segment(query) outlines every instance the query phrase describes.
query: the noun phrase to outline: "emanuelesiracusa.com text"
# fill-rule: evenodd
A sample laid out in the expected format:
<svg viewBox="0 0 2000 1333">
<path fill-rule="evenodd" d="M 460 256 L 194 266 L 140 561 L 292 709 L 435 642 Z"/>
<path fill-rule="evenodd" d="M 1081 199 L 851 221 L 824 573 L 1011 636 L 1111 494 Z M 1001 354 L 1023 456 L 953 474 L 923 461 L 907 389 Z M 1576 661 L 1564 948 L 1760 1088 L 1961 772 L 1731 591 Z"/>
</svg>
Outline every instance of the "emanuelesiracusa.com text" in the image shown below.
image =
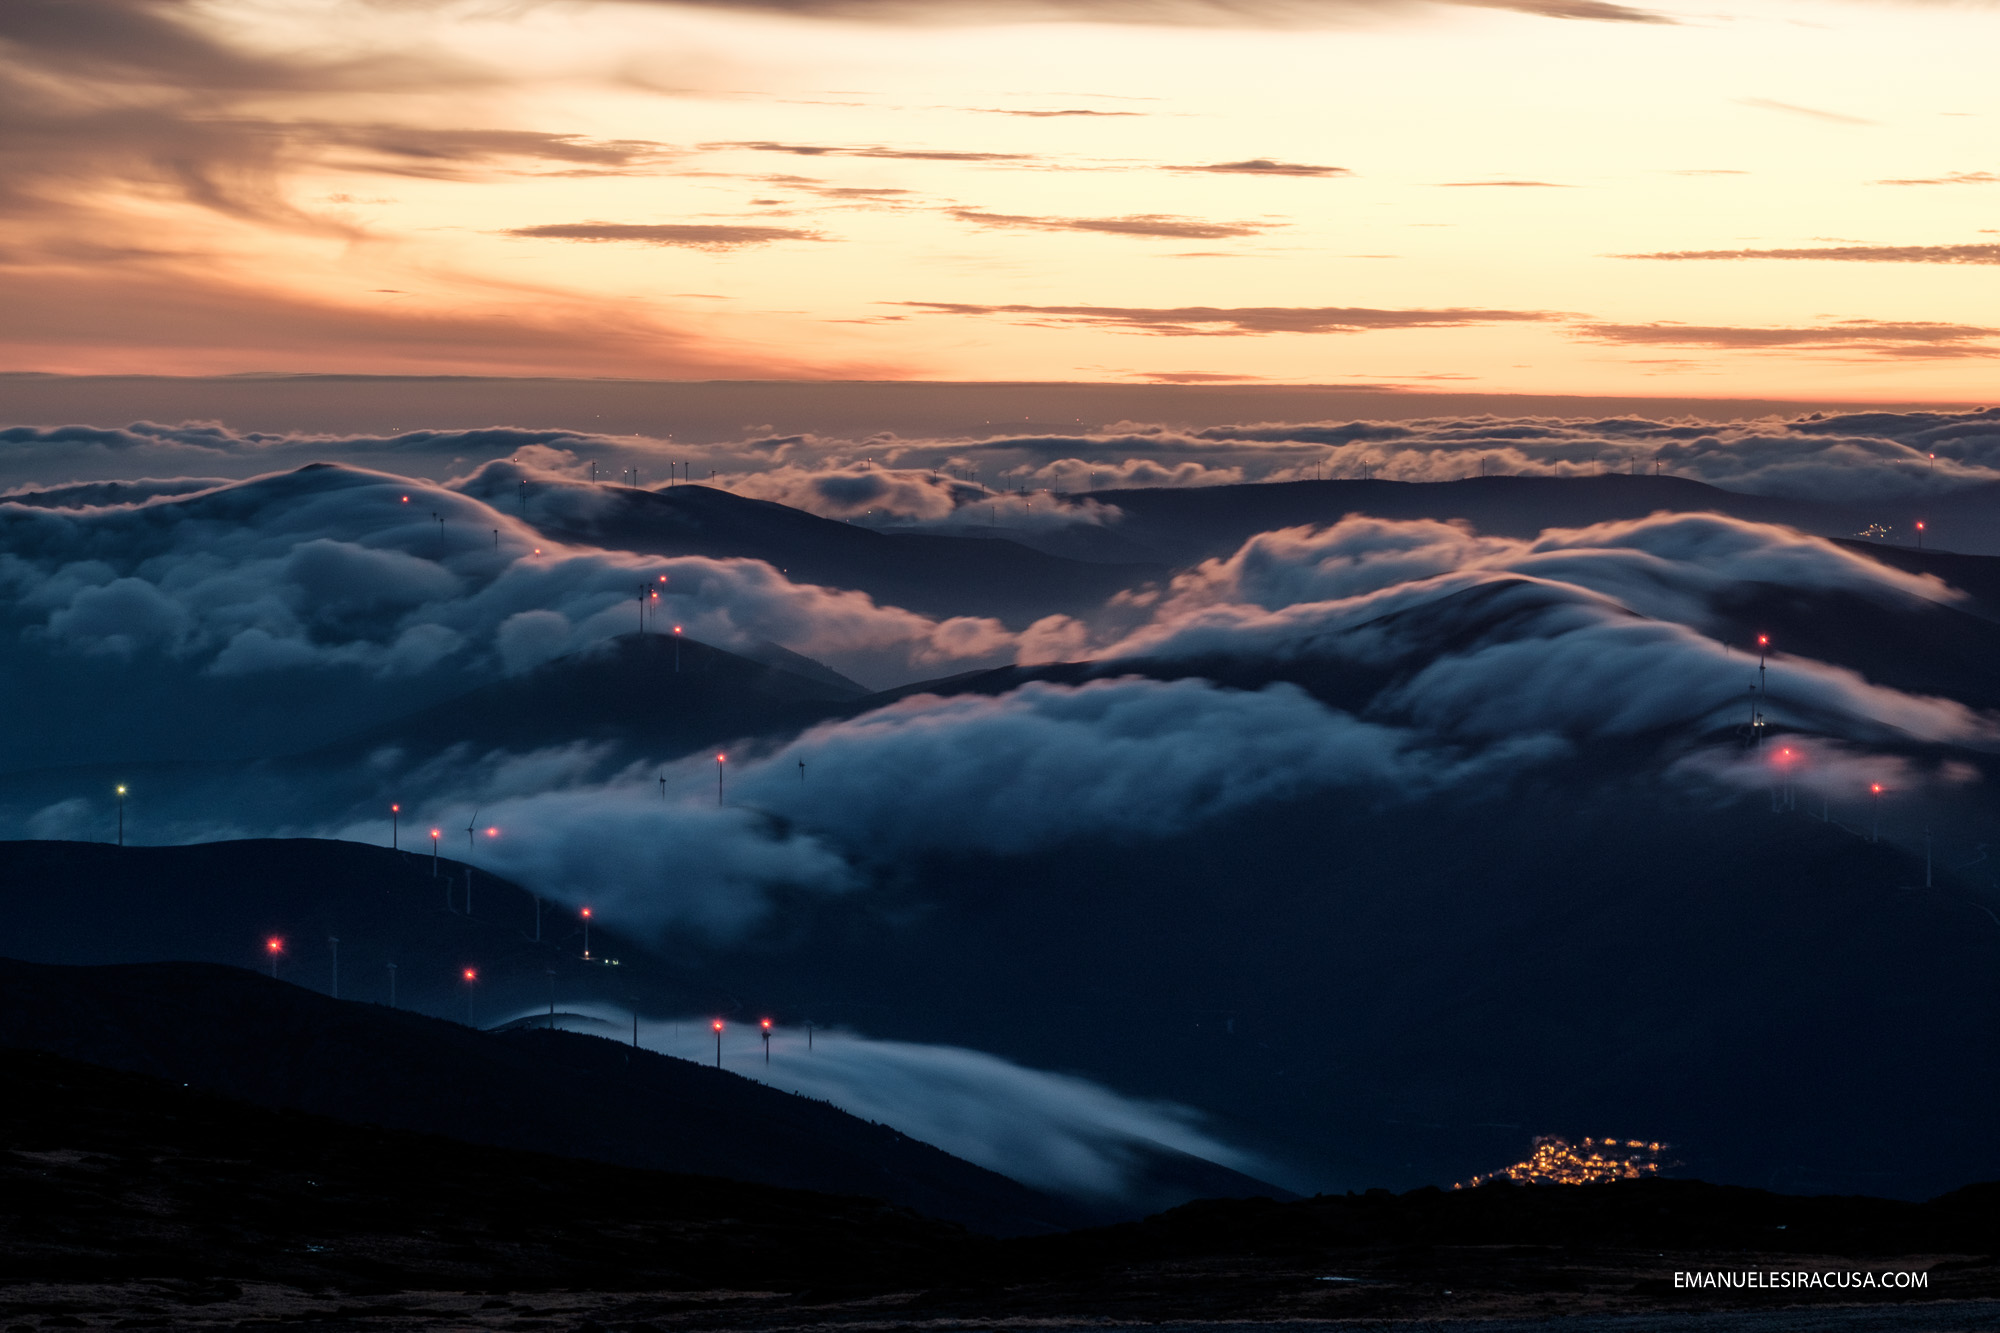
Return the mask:
<svg viewBox="0 0 2000 1333">
<path fill-rule="evenodd" d="M 1775 1270 L 1712 1271 L 1676 1271 L 1673 1276 L 1675 1289 L 1840 1289 L 1844 1290 L 1891 1289 L 1927 1289 L 1928 1272 L 1914 1270 L 1863 1271 Z"/>
</svg>

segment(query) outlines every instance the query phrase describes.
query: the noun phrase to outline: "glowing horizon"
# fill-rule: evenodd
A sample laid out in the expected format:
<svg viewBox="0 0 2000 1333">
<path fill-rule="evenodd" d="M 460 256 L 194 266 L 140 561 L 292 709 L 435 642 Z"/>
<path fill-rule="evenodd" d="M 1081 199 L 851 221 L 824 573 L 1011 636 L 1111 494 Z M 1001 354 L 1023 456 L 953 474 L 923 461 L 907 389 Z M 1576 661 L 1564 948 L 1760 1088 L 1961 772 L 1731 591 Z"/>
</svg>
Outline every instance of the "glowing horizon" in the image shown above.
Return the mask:
<svg viewBox="0 0 2000 1333">
<path fill-rule="evenodd" d="M 32 114 L 12 118 L 1 290 L 15 312 L 0 369 L 75 374 L 379 373 L 703 378 L 1320 384 L 1358 382 L 1417 390 L 1963 402 L 1983 398 L 2000 261 L 1983 58 L 2000 40 L 2000 12 L 1905 3 L 1748 0 L 1722 15 L 1602 4 L 1047 5 L 953 12 L 815 3 L 392 4 L 337 0 L 84 0 L 0 22 L 0 80 Z"/>
</svg>

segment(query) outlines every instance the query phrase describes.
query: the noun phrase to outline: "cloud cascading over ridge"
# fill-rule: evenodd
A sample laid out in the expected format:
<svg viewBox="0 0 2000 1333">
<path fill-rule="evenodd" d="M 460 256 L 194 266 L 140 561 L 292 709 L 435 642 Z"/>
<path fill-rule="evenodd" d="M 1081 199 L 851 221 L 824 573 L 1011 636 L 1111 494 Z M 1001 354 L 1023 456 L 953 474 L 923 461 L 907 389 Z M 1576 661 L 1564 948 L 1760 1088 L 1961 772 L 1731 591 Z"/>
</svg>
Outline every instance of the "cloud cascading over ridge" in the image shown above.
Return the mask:
<svg viewBox="0 0 2000 1333">
<path fill-rule="evenodd" d="M 1480 536 L 1459 525 L 1352 517 L 1330 527 L 1263 533 L 1227 560 L 1211 561 L 1176 579 L 1143 626 L 1098 653 L 1108 659 L 1236 657 L 1320 659 L 1401 673 L 1369 711 L 1444 737 L 1639 733 L 1658 728 L 1714 725 L 1741 703 L 1743 664 L 1712 638 L 1715 596 L 1743 583 L 1841 590 L 1898 605 L 1954 603 L 1960 596 L 1934 577 L 1907 575 L 1795 531 L 1692 513 L 1544 533 L 1537 541 Z M 1776 716 L 1810 729 L 1871 741 L 1897 737 L 1989 745 L 2000 731 L 1965 705 L 1887 690 L 1844 668 L 1792 659 Z M 1439 641 L 1470 645 L 1439 655 Z"/>
<path fill-rule="evenodd" d="M 856 1032 L 817 1030 L 809 1065 L 798 1059 L 807 1049 L 803 1030 L 780 1024 L 771 1039 L 777 1064 L 727 1053 L 724 1064 L 734 1072 L 804 1096 L 816 1097 L 1037 1188 L 1086 1199 L 1146 1203 L 1137 1165 L 1162 1147 L 1250 1173 L 1266 1171 L 1269 1165 L 1217 1138 L 1189 1108 L 1128 1098 L 1083 1078 L 1031 1069 L 983 1052 L 954 1047 L 872 1039 Z M 706 1023 L 641 1022 L 640 1044 L 685 1059 L 701 1060 L 707 1052 Z M 589 1007 L 585 1008 L 614 1030 L 626 1020 L 622 1014 Z"/>
<path fill-rule="evenodd" d="M 730 752 L 729 806 L 716 806 L 714 758 L 706 753 L 632 768 L 607 780 L 578 756 L 530 755 L 451 768 L 455 785 L 431 785 L 415 819 L 475 806 L 501 833 L 480 847 L 476 863 L 570 905 L 592 904 L 610 918 L 650 931 L 682 927 L 725 938 L 765 922 L 778 890 L 847 893 L 906 856 L 946 850 L 1012 854 L 1059 846 L 1068 839 L 1158 837 L 1267 801 L 1333 789 L 1365 791 L 1372 800 L 1405 800 L 1507 775 L 1563 753 L 1563 742 L 1541 735 L 1468 750 L 1332 709 L 1282 681 L 1256 692 L 1219 688 L 1205 681 L 1127 678 L 1070 686 L 1032 682 L 1001 695 L 914 696 L 772 745 Z M 541 791 L 518 790 L 522 772 L 543 772 L 549 785 Z M 353 837 L 378 816 L 315 831 Z M 800 760 L 811 774 L 839 774 L 838 780 L 800 782 Z"/>
<path fill-rule="evenodd" d="M 470 495 L 355 469 L 321 466 L 202 491 L 78 509 L 0 502 L 0 575 L 15 600 L 16 620 L 47 650 L 122 656 L 155 653 L 222 675 L 308 667 L 351 667 L 387 676 L 427 671 L 447 661 L 479 661 L 512 670 L 625 631 L 634 586 L 658 584 L 664 611 L 706 641 L 727 645 L 772 639 L 816 656 L 915 652 L 918 658 L 1002 658 L 1011 639 L 995 621 L 938 621 L 873 602 L 863 594 L 794 584 L 762 561 L 643 557 L 555 543 Z M 523 617 L 534 617 L 536 656 L 522 656 Z M 491 490 L 512 491 L 523 474 L 510 464 L 507 473 Z"/>
<path fill-rule="evenodd" d="M 714 807 L 714 766 L 706 753 L 637 768 L 608 782 L 584 770 L 546 791 L 503 794 L 483 775 L 431 799 L 501 811 L 510 834 L 480 853 L 495 868 L 565 901 L 615 901 L 624 920 L 729 932 L 765 919 L 770 883 L 841 893 L 907 858 L 935 852 L 1036 853 L 1075 839 L 1153 839 L 1245 809 L 1340 789 L 1383 803 L 1425 799 L 1559 765 L 1594 739 L 1651 737 L 1692 778 L 1734 772 L 1698 759 L 1739 716 L 1756 664 L 1712 638 L 1718 599 L 1748 584 L 1837 591 L 1908 609 L 1958 601 L 1936 578 L 1905 574 L 1797 532 L 1706 515 L 1677 515 L 1503 540 L 1450 524 L 1352 518 L 1327 528 L 1270 532 L 1127 605 L 1143 622 L 1119 636 L 1072 625 L 1068 656 L 1096 658 L 1098 677 L 1074 685 L 1034 679 L 997 693 L 914 694 L 782 740 L 730 751 L 730 810 Z M 1994 749 L 2000 726 L 1962 704 L 1876 685 L 1843 667 L 1777 653 L 1766 708 L 1771 719 L 1824 737 L 1831 782 L 1839 749 L 1916 744 Z M 1221 687 L 1197 675 L 1165 679 L 1138 674 L 1180 662 L 1204 670 L 1231 661 L 1278 673 L 1259 689 Z M 1326 675 L 1377 681 L 1355 707 L 1336 706 L 1310 693 Z M 654 778 L 665 777 L 670 820 L 689 821 L 685 837 L 618 837 L 621 820 L 651 831 L 662 817 Z"/>
<path fill-rule="evenodd" d="M 569 472 L 490 461 L 443 488 L 349 467 L 318 466 L 243 482 L 98 483 L 0 502 L 1 570 L 25 653 L 53 664 L 123 661 L 324 696 L 332 672 L 382 690 L 445 674 L 465 686 L 629 630 L 634 588 L 659 582 L 664 610 L 702 640 L 726 645 L 770 640 L 849 669 L 858 661 L 906 680 L 982 664 L 1097 661 L 1085 678 L 1013 679 L 996 693 L 917 693 L 788 735 L 729 745 L 729 806 L 716 806 L 712 755 L 670 756 L 611 773 L 606 756 L 571 749 L 510 756 L 481 749 L 369 762 L 421 819 L 475 806 L 506 831 L 480 862 L 563 901 L 614 904 L 622 920 L 732 935 L 766 919 L 776 892 L 846 893 L 898 859 L 946 850 L 1028 854 L 1078 839 L 1153 839 L 1255 806 L 1344 789 L 1384 801 L 1420 800 L 1556 765 L 1594 738 L 1650 738 L 1678 763 L 1737 721 L 1749 666 L 1717 640 L 1724 601 L 1751 585 L 1850 595 L 1917 616 L 1961 600 L 1935 578 L 1900 572 L 1814 537 L 1710 514 L 1680 514 L 1505 538 L 1438 521 L 1365 518 L 1267 532 L 1158 586 L 1139 586 L 1090 616 L 1050 615 L 1020 634 L 971 618 L 939 621 L 836 589 L 791 583 L 762 561 L 650 556 L 548 542 L 501 505 L 565 526 L 630 492 L 579 481 Z M 2000 731 L 1966 705 L 1887 688 L 1837 664 L 1777 655 L 1768 715 L 1845 747 L 1993 747 Z M 948 519 L 979 484 L 909 469 L 815 472 L 787 463 L 763 475 L 781 486 Z M 1944 441 L 1991 429 L 1985 416 L 1934 414 L 1923 421 L 1800 421 L 1794 439 L 1843 438 L 1864 427 Z M 349 784 L 302 802 L 287 831 L 352 832 L 381 802 Z M 106 434 L 110 444 L 143 451 L 164 445 L 207 458 L 293 446 L 207 431 Z M 1325 429 L 1347 441 L 1494 434 L 1494 423 Z M 564 451 L 498 431 L 487 442 L 560 464 Z M 1565 444 L 1570 426 L 1512 424 L 1504 433 Z M 1219 663 L 1266 674 L 1228 687 L 1200 677 Z M 1224 431 L 1289 444 L 1300 430 Z M 56 802 L 34 815 L 49 830 L 68 817 Z M 308 818 L 310 799 L 338 800 L 319 825 Z M 1115 510 L 1099 501 L 1096 522 L 1116 533 Z M 1352 698 L 1327 682 L 1374 682 Z"/>
</svg>

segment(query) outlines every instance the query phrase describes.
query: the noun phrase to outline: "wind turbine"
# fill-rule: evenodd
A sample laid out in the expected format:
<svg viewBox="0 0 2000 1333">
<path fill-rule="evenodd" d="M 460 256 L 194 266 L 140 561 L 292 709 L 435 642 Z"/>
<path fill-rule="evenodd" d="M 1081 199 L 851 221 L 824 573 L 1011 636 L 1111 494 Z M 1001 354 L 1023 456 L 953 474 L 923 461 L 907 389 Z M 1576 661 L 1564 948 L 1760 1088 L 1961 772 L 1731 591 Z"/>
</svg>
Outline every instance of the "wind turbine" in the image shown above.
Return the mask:
<svg viewBox="0 0 2000 1333">
<path fill-rule="evenodd" d="M 471 910 L 472 878 L 473 871 L 470 862 L 476 847 L 475 836 L 478 808 L 475 808 L 471 815 L 466 830 L 468 838 L 468 863 L 466 869 L 466 902 L 465 911 L 469 915 Z M 449 908 L 449 881 L 447 881 L 447 905 Z"/>
</svg>

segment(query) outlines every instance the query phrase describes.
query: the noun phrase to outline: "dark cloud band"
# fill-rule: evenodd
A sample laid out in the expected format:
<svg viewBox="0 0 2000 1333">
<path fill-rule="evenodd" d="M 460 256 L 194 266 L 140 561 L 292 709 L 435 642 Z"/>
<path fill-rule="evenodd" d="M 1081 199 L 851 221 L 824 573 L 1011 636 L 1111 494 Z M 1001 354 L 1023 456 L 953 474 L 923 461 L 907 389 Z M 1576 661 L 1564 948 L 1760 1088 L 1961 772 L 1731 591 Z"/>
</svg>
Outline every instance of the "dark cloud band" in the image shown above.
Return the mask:
<svg viewBox="0 0 2000 1333">
<path fill-rule="evenodd" d="M 826 239 L 821 233 L 796 229 L 748 225 L 710 224 L 633 224 L 577 223 L 544 225 L 510 230 L 505 235 L 531 239 L 548 239 L 603 243 L 616 242 L 658 246 L 723 249 L 785 241 L 821 241 Z"/>
<path fill-rule="evenodd" d="M 1844 262 L 1988 265 L 2000 264 L 2000 244 L 1974 242 L 1974 244 L 1898 246 L 1857 245 L 1791 248 L 1719 250 L 1690 250 L 1624 254 L 1612 256 L 1617 258 L 1667 260 L 1814 260 Z"/>
<path fill-rule="evenodd" d="M 1151 214 L 1116 217 L 1059 217 L 1004 214 L 969 208 L 949 209 L 949 215 L 957 220 L 988 228 L 1063 231 L 1184 240 L 1219 239 L 1256 235 L 1268 229 L 1268 224 L 1248 223 L 1219 223 L 1166 215 Z"/>
<path fill-rule="evenodd" d="M 1461 308 L 1400 310 L 1338 307 L 1178 307 L 1148 308 L 1085 306 L 982 305 L 953 303 L 911 302 L 901 304 L 939 314 L 1019 317 L 1059 324 L 1118 328 L 1167 336 L 1223 336 L 1286 333 L 1350 333 L 1374 330 L 1432 327 L 1456 327 L 1488 323 L 1548 321 L 1559 317 L 1548 312 Z"/>
</svg>

